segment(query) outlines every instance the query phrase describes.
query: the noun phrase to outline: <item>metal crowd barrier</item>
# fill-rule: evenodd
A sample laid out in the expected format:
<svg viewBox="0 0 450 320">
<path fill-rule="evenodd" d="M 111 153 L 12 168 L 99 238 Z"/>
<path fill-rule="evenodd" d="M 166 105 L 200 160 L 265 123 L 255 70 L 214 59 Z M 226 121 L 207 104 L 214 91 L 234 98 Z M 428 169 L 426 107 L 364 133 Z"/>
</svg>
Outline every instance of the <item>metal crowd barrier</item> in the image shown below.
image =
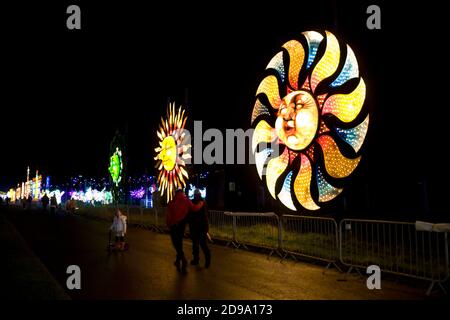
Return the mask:
<svg viewBox="0 0 450 320">
<path fill-rule="evenodd" d="M 142 207 L 138 206 L 135 206 L 131 205 L 133 206 L 126 206 L 127 224 L 130 226 L 142 227 Z"/>
<path fill-rule="evenodd" d="M 230 244 L 233 240 L 234 231 L 233 233 L 233 217 L 229 215 L 225 215 L 223 211 L 209 210 L 208 223 L 209 221 L 209 233 L 212 238 L 228 241 L 226 242 Z"/>
<path fill-rule="evenodd" d="M 138 227 L 162 233 L 166 229 L 165 212 L 165 208 L 145 208 L 141 207 L 140 215 L 139 220 Z"/>
<path fill-rule="evenodd" d="M 358 268 L 366 268 L 370 265 L 377 265 L 384 272 L 426 280 L 431 282 L 426 294 L 429 295 L 436 284 L 446 293 L 442 284 L 449 279 L 449 257 L 447 232 L 417 231 L 414 223 L 352 219 L 343 219 L 340 224 L 340 262 L 349 267 L 348 273 L 355 269 L 360 274 Z"/>
<path fill-rule="evenodd" d="M 331 266 L 335 266 L 340 272 L 341 270 L 337 264 L 339 257 L 339 245 L 338 226 L 335 220 L 331 218 L 316 217 L 308 216 L 283 215 L 281 218 L 282 224 L 282 249 L 284 253 L 283 258 L 290 257 L 296 260 L 296 255 L 328 262 L 327 269 Z"/>
<path fill-rule="evenodd" d="M 161 233 L 162 232 L 166 230 L 167 230 L 166 215 L 166 207 L 162 207 L 158 208 L 155 208 L 155 225 Z"/>
<path fill-rule="evenodd" d="M 278 216 L 274 212 L 262 213 L 236 212 L 224 212 L 224 215 L 232 217 L 232 229 L 233 235 L 232 240 L 229 241 L 227 245 L 232 245 L 236 248 L 242 247 L 247 249 L 247 245 L 251 245 L 271 249 L 269 256 L 271 256 L 274 252 L 281 256 L 281 241 Z"/>
</svg>

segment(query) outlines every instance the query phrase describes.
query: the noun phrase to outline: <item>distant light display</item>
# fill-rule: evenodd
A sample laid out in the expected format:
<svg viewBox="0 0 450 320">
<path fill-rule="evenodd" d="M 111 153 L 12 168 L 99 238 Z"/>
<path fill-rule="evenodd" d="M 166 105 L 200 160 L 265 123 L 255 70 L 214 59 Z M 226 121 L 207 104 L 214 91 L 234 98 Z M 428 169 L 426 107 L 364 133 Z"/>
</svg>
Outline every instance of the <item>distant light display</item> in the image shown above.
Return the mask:
<svg viewBox="0 0 450 320">
<path fill-rule="evenodd" d="M 12 201 L 10 202 L 15 202 L 16 200 L 16 192 L 15 190 L 11 188 L 8 192 L 7 195 L 7 197 Z"/>
<path fill-rule="evenodd" d="M 40 198 L 42 185 L 42 175 L 39 175 L 37 170 L 35 178 L 32 179 L 31 186 L 32 184 L 31 190 L 32 194 L 32 198 L 36 200 Z"/>
<path fill-rule="evenodd" d="M 115 151 L 110 158 L 110 165 L 108 169 L 110 173 L 112 180 L 116 187 L 118 186 L 122 179 L 123 166 L 122 153 L 122 152 L 117 146 Z"/>
<path fill-rule="evenodd" d="M 288 208 L 295 211 L 301 208 L 312 210 L 320 210 L 320 204 L 332 200 L 343 191 L 341 179 L 350 176 L 361 160 L 360 150 L 366 137 L 369 123 L 369 115 L 363 108 L 366 92 L 365 82 L 360 76 L 356 57 L 350 46 L 341 44 L 333 34 L 327 31 L 323 33 L 309 31 L 302 34 L 302 41 L 292 40 L 284 44 L 281 51 L 272 58 L 266 69 L 267 74 L 258 87 L 251 119 L 255 129 L 252 141 L 252 147 L 259 176 L 263 180 L 263 170 L 266 166 L 265 181 L 270 194 Z M 281 156 L 272 156 L 279 143 L 281 147 Z M 277 186 L 281 186 L 281 190 L 277 190 Z"/>
<path fill-rule="evenodd" d="M 62 197 L 65 193 L 65 191 L 62 191 L 58 189 L 52 191 L 46 190 L 46 191 L 42 193 L 40 198 L 46 194 L 50 198 L 54 196 L 55 196 L 58 205 L 61 204 L 62 200 Z"/>
<path fill-rule="evenodd" d="M 194 193 L 197 188 L 194 185 L 190 184 L 189 183 L 188 196 L 190 200 L 194 199 Z M 199 188 L 200 193 L 202 198 L 205 199 L 206 197 L 206 187 L 202 187 L 204 188 Z"/>
<path fill-rule="evenodd" d="M 85 191 L 73 191 L 69 192 L 69 194 L 72 199 L 86 203 L 90 203 L 93 204 L 97 202 L 97 203 L 104 204 L 111 204 L 113 201 L 112 195 L 111 191 L 107 191 L 104 189 L 100 190 L 89 188 L 84 192 Z"/>
<path fill-rule="evenodd" d="M 184 129 L 187 118 L 185 115 L 185 110 L 180 106 L 176 112 L 175 108 L 175 104 L 173 103 L 168 106 L 166 119 L 161 118 L 161 123 L 157 134 L 159 141 L 159 147 L 155 148 L 156 156 L 154 159 L 157 161 L 156 167 L 160 172 L 158 178 L 158 190 L 161 191 L 161 196 L 166 195 L 166 201 L 168 202 L 172 199 L 176 189 L 185 187 L 188 174 L 185 168 L 185 160 L 191 158 L 189 151 L 191 145 L 186 143 L 187 138 Z"/>
<path fill-rule="evenodd" d="M 145 190 L 142 186 L 141 188 L 135 190 L 131 190 L 130 193 L 131 198 L 136 199 L 142 199 L 145 195 Z"/>
</svg>

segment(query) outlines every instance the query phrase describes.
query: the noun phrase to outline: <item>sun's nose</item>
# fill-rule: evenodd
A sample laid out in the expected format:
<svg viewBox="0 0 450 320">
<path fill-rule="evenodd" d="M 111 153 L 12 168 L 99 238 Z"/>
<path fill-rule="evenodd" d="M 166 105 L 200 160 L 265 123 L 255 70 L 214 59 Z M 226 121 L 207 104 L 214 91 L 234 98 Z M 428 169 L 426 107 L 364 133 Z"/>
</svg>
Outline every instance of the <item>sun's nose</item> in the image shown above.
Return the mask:
<svg viewBox="0 0 450 320">
<path fill-rule="evenodd" d="M 295 119 L 296 113 L 295 114 L 295 109 L 293 108 L 291 108 L 289 112 L 289 118 L 291 119 Z"/>
<path fill-rule="evenodd" d="M 286 110 L 283 115 L 283 119 L 286 121 L 288 121 L 294 119 L 295 119 L 296 114 L 295 111 L 295 105 L 294 107 L 290 105 L 290 106 L 286 108 Z"/>
</svg>

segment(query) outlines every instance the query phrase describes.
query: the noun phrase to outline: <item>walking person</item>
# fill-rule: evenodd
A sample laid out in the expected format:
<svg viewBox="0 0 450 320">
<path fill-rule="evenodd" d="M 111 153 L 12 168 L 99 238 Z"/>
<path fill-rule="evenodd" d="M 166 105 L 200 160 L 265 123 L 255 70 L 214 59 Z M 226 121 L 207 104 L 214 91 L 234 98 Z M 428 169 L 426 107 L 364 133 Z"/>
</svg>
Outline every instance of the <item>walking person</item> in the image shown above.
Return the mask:
<svg viewBox="0 0 450 320">
<path fill-rule="evenodd" d="M 203 206 L 203 201 L 201 201 L 195 205 L 187 198 L 182 189 L 178 189 L 175 194 L 174 198 L 169 203 L 167 207 L 166 219 L 167 225 L 170 230 L 171 239 L 176 252 L 176 259 L 174 263 L 178 271 L 186 272 L 187 262 L 183 250 L 183 240 L 186 223 L 186 218 L 189 211 L 194 212 L 200 210 Z"/>
<path fill-rule="evenodd" d="M 65 207 L 66 205 L 66 211 L 69 213 L 75 213 L 76 207 L 76 203 L 74 199 L 72 197 L 70 200 L 66 201 Z"/>
<path fill-rule="evenodd" d="M 206 203 L 202 197 L 199 189 L 196 189 L 194 192 L 193 204 L 197 204 L 203 201 L 204 204 L 202 208 L 196 212 L 190 212 L 188 216 L 188 220 L 191 240 L 192 240 L 192 250 L 193 258 L 190 265 L 198 265 L 200 260 L 199 253 L 200 255 L 200 246 L 202 250 L 205 258 L 205 268 L 209 268 L 211 261 L 211 254 L 209 248 L 207 244 L 209 227 L 208 220 L 208 211 Z"/>
<path fill-rule="evenodd" d="M 51 214 L 54 214 L 56 211 L 58 204 L 57 205 L 57 200 L 55 195 L 53 195 L 50 200 L 50 208 Z"/>
<path fill-rule="evenodd" d="M 32 197 L 30 194 L 27 199 L 27 209 L 30 210 L 31 210 L 32 206 Z"/>
<path fill-rule="evenodd" d="M 47 210 L 47 209 L 49 202 L 50 201 L 48 195 L 47 197 L 47 193 L 45 193 L 43 197 L 41 198 L 42 208 L 43 206 L 43 211 L 46 212 Z"/>
</svg>

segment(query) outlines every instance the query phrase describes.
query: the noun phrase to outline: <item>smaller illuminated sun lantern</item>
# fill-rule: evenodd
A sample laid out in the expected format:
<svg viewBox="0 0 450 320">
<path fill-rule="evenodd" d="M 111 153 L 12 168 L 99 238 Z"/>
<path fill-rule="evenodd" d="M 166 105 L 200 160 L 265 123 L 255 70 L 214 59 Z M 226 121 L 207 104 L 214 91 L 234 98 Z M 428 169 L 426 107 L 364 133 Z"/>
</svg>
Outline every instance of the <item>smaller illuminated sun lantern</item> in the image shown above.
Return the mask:
<svg viewBox="0 0 450 320">
<path fill-rule="evenodd" d="M 186 164 L 184 160 L 192 158 L 189 152 L 191 145 L 187 143 L 186 133 L 184 129 L 187 118 L 184 110 L 181 105 L 176 113 L 174 103 L 168 105 L 167 114 L 167 119 L 161 118 L 161 124 L 157 134 L 159 141 L 159 147 L 155 148 L 156 157 L 153 159 L 157 161 L 156 167 L 160 172 L 158 178 L 158 190 L 161 191 L 161 197 L 166 193 L 167 203 L 172 199 L 176 189 L 185 187 L 188 174 L 185 168 Z"/>
<path fill-rule="evenodd" d="M 108 169 L 110 173 L 112 180 L 116 187 L 118 187 L 122 179 L 123 165 L 122 156 L 122 152 L 117 146 L 116 149 L 112 156 L 110 158 L 110 165 Z"/>
</svg>

